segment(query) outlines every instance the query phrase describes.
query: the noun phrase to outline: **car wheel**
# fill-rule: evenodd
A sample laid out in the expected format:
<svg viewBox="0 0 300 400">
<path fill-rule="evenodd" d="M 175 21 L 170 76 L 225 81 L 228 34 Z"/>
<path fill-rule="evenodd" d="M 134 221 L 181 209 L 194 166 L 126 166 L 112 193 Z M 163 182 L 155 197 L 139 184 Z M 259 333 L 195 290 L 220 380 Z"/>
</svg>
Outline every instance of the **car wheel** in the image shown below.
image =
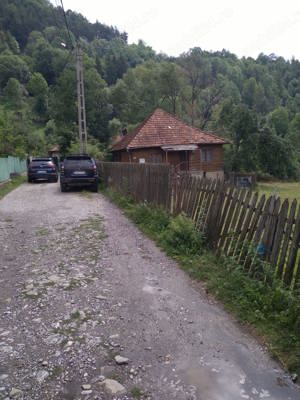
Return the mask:
<svg viewBox="0 0 300 400">
<path fill-rule="evenodd" d="M 61 192 L 66 192 L 67 190 L 67 186 L 65 184 L 61 184 L 60 186 L 61 190 Z"/>
<path fill-rule="evenodd" d="M 96 183 L 91 186 L 91 191 L 94 192 L 98 192 L 98 183 Z"/>
<path fill-rule="evenodd" d="M 27 179 L 28 183 L 32 183 L 34 181 L 32 179 L 28 177 Z"/>
</svg>

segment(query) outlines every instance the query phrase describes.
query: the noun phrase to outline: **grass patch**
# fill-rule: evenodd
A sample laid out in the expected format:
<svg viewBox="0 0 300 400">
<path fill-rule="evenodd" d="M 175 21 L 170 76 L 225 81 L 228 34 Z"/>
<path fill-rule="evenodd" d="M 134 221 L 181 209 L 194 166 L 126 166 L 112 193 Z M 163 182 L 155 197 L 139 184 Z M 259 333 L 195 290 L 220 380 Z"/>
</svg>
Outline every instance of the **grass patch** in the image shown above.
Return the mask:
<svg viewBox="0 0 300 400">
<path fill-rule="evenodd" d="M 75 290 L 76 289 L 80 287 L 81 285 L 79 281 L 75 279 L 72 278 L 69 282 L 68 286 L 65 287 L 64 290 L 69 291 Z"/>
<path fill-rule="evenodd" d="M 268 347 L 272 356 L 280 361 L 289 371 L 300 374 L 300 291 L 291 292 L 282 287 L 281 283 L 274 280 L 263 282 L 252 278 L 245 274 L 241 267 L 234 259 L 226 258 L 218 258 L 205 247 L 205 237 L 194 229 L 192 221 L 182 215 L 174 218 L 161 209 L 134 203 L 128 199 L 110 190 L 105 190 L 106 195 L 123 209 L 125 214 L 133 220 L 141 230 L 153 239 L 170 256 L 175 259 L 192 278 L 205 282 L 207 290 L 223 303 L 226 309 L 234 314 L 241 323 L 251 328 L 252 332 L 259 336 Z"/>
<path fill-rule="evenodd" d="M 51 378 L 54 378 L 52 379 L 59 377 L 63 372 L 63 368 L 60 366 L 55 366 L 52 371 L 51 374 Z"/>
<path fill-rule="evenodd" d="M 258 184 L 257 188 L 260 194 L 264 194 L 268 196 L 275 195 L 280 197 L 283 199 L 287 198 L 290 200 L 296 199 L 300 204 L 300 182 L 283 182 L 277 181 L 275 182 L 264 182 L 258 183 Z"/>
<path fill-rule="evenodd" d="M 104 240 L 107 236 L 104 231 L 103 226 L 103 218 L 100 216 L 95 216 L 82 221 L 82 222 L 79 227 L 75 228 L 73 232 L 73 233 L 80 234 L 84 234 L 93 233 L 93 238 L 96 238 L 100 240 Z"/>
<path fill-rule="evenodd" d="M 77 311 L 73 312 L 70 317 L 71 320 L 79 320 L 80 318 L 80 313 L 77 309 Z"/>
<path fill-rule="evenodd" d="M 26 182 L 26 176 L 17 176 L 13 178 L 12 179 L 12 180 L 2 185 L 0 185 L 0 199 L 1 199 L 9 193 L 25 182 Z"/>
<path fill-rule="evenodd" d="M 139 387 L 135 386 L 131 389 L 131 391 L 130 392 L 132 396 L 133 397 L 138 399 L 142 397 L 143 396 L 143 392 Z"/>
<path fill-rule="evenodd" d="M 84 197 L 88 199 L 93 199 L 93 193 L 89 191 L 85 190 L 83 190 L 80 192 L 80 196 Z"/>
<path fill-rule="evenodd" d="M 36 230 L 36 233 L 35 231 L 36 236 L 45 236 L 49 234 L 50 232 L 48 228 L 40 228 Z"/>
</svg>

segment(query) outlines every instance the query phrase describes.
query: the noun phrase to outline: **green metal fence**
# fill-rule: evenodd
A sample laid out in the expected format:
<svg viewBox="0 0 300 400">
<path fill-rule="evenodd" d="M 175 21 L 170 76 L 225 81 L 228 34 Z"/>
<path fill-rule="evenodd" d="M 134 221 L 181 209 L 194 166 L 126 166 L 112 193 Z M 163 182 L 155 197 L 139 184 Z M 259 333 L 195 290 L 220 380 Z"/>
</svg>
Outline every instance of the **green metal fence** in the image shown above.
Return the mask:
<svg viewBox="0 0 300 400">
<path fill-rule="evenodd" d="M 27 168 L 26 164 L 26 160 L 22 160 L 16 157 L 9 157 L 11 156 L 4 158 L 0 158 L 0 183 L 9 179 L 11 174 L 15 173 L 20 174 L 25 172 Z"/>
</svg>

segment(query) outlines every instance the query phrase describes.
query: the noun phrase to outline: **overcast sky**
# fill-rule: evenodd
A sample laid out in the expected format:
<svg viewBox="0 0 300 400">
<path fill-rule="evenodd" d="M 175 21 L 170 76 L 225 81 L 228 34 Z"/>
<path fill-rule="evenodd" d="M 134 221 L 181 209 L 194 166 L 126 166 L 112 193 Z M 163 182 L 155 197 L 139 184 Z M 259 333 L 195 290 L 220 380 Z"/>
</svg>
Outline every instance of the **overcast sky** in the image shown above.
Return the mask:
<svg viewBox="0 0 300 400">
<path fill-rule="evenodd" d="M 260 53 L 281 55 L 287 59 L 294 57 L 300 60 L 300 0 L 205 0 L 188 0 L 176 2 L 175 0 L 153 0 L 149 1 L 135 0 L 107 0 L 103 1 L 91 0 L 64 0 L 65 9 L 71 9 L 81 13 L 92 22 L 98 21 L 110 25 L 116 26 L 119 30 L 128 32 L 128 43 L 136 42 L 141 39 L 157 51 L 176 56 L 196 46 L 200 47 L 205 50 L 220 50 L 224 48 L 240 56 L 251 56 L 255 58 Z M 59 0 L 51 0 L 54 5 Z"/>
</svg>

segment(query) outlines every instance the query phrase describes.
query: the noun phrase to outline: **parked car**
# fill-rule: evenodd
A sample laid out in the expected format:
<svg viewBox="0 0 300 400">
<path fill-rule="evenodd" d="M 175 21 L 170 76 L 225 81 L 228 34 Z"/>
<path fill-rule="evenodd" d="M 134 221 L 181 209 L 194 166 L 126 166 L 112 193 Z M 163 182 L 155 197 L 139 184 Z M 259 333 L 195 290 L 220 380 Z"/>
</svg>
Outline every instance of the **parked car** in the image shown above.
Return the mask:
<svg viewBox="0 0 300 400">
<path fill-rule="evenodd" d="M 43 157 L 38 158 L 36 157 L 37 158 L 32 158 L 28 165 L 27 173 L 28 181 L 29 182 L 33 182 L 37 180 L 46 180 L 54 182 L 58 182 L 58 171 L 56 166 L 52 159 L 52 158 L 47 157 L 43 158 Z"/>
<path fill-rule="evenodd" d="M 61 191 L 64 192 L 71 187 L 84 187 L 88 186 L 93 192 L 98 192 L 98 184 L 99 178 L 96 164 L 93 158 L 85 154 L 80 155 L 73 155 L 67 156 L 61 164 L 60 179 L 60 183 Z"/>
</svg>

